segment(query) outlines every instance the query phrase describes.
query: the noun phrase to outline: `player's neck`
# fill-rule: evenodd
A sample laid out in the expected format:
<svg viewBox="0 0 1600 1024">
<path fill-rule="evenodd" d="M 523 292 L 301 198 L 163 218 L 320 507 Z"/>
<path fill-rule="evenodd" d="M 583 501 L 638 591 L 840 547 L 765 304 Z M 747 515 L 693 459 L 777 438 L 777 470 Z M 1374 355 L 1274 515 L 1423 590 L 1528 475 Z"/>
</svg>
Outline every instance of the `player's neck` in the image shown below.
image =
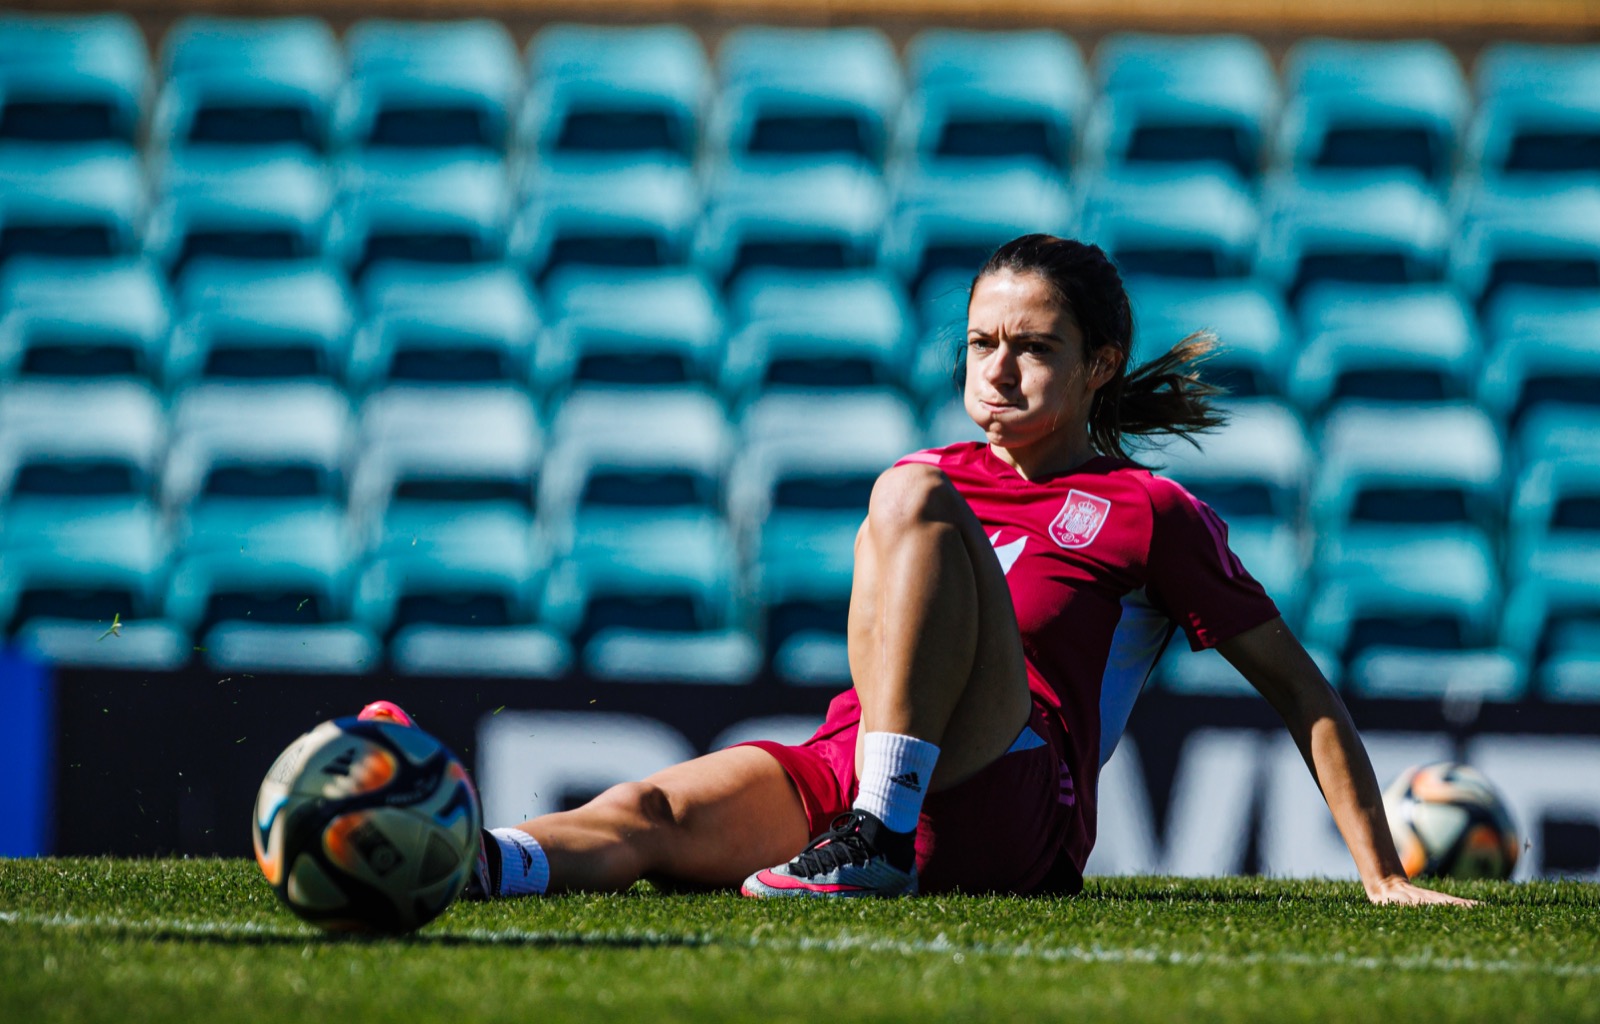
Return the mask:
<svg viewBox="0 0 1600 1024">
<path fill-rule="evenodd" d="M 1050 438 L 1029 445 L 1008 448 L 990 443 L 990 450 L 998 458 L 1010 466 L 1025 480 L 1033 480 L 1070 471 L 1094 458 L 1097 454 L 1089 443 L 1087 436 L 1076 436 L 1063 432 Z"/>
</svg>

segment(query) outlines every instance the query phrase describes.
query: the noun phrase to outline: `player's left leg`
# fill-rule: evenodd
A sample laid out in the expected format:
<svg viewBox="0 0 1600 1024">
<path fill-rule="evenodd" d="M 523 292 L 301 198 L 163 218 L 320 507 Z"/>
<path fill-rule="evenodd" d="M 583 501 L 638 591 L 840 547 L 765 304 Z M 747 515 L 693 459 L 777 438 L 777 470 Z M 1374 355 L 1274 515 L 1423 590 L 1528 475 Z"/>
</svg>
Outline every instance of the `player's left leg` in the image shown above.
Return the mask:
<svg viewBox="0 0 1600 1024">
<path fill-rule="evenodd" d="M 851 813 L 792 862 L 758 872 L 746 881 L 742 891 L 751 896 L 893 896 L 916 892 L 915 840 L 923 797 L 971 778 L 1005 754 L 1028 721 L 1031 704 L 1021 643 L 1003 571 L 977 518 L 943 472 L 929 465 L 907 464 L 882 473 L 874 488 L 867 518 L 858 536 L 848 630 L 849 662 L 861 709 L 857 770 L 859 790 Z"/>
</svg>

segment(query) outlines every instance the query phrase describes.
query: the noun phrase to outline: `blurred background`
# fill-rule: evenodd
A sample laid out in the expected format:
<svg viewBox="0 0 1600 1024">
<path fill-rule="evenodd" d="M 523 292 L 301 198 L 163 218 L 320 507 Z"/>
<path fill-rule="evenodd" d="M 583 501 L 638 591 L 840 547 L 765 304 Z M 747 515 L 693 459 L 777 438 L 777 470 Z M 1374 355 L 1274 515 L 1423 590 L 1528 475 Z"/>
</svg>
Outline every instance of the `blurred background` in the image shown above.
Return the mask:
<svg viewBox="0 0 1600 1024">
<path fill-rule="evenodd" d="M 1600 12 L 1587 3 L 1274 5 L 885 3 L 848 12 L 795 3 L 349 6 L 333 22 L 258 4 L 198 15 L 179 4 L 0 15 L 0 767 L 22 781 L 0 799 L 0 853 L 243 853 L 249 796 L 277 750 L 318 719 L 394 697 L 475 763 L 493 819 L 558 807 L 668 762 L 747 736 L 804 737 L 848 675 L 843 642 L 853 535 L 875 475 L 904 452 L 976 437 L 950 384 L 970 277 L 994 245 L 1028 230 L 1070 234 L 1104 245 L 1129 279 L 1143 358 L 1206 326 L 1225 343 L 1207 374 L 1230 389 L 1233 424 L 1204 447 L 1144 453 L 1225 515 L 1237 550 L 1356 710 L 1382 776 L 1435 757 L 1468 757 L 1504 788 L 1529 842 L 1521 874 L 1600 875 L 1600 44 Z M 1353 874 L 1296 754 L 1220 657 L 1190 654 L 1180 636 L 1160 665 L 1104 782 L 1098 869 Z"/>
</svg>

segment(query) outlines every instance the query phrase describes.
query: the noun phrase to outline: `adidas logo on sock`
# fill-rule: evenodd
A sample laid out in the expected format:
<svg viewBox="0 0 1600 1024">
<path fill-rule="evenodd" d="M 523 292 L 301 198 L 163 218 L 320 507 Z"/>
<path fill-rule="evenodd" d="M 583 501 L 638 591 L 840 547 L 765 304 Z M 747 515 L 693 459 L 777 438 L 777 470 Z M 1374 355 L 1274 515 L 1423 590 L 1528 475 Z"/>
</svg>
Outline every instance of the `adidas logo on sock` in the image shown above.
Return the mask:
<svg viewBox="0 0 1600 1024">
<path fill-rule="evenodd" d="M 922 792 L 922 787 L 918 773 L 914 770 L 899 775 L 893 776 L 889 779 L 890 783 L 904 787 L 916 792 Z"/>
</svg>

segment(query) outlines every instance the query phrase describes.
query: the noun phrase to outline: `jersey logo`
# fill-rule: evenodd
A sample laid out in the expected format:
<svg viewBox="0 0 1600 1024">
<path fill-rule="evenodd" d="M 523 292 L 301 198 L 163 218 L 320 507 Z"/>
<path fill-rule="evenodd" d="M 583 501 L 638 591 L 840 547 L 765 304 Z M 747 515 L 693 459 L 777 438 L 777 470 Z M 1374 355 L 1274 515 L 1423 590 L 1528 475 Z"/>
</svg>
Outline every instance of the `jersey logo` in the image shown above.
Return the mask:
<svg viewBox="0 0 1600 1024">
<path fill-rule="evenodd" d="M 1067 549 L 1083 548 L 1093 542 L 1107 519 L 1112 503 L 1107 499 L 1073 489 L 1069 493 L 1066 501 L 1049 529 L 1050 536 L 1061 547 Z"/>
<path fill-rule="evenodd" d="M 989 539 L 1001 564 L 1004 575 L 1009 575 L 1010 570 L 1023 552 L 1027 539 L 1026 535 L 1010 543 L 1003 545 L 999 543 L 1001 532 L 997 530 Z"/>
</svg>

